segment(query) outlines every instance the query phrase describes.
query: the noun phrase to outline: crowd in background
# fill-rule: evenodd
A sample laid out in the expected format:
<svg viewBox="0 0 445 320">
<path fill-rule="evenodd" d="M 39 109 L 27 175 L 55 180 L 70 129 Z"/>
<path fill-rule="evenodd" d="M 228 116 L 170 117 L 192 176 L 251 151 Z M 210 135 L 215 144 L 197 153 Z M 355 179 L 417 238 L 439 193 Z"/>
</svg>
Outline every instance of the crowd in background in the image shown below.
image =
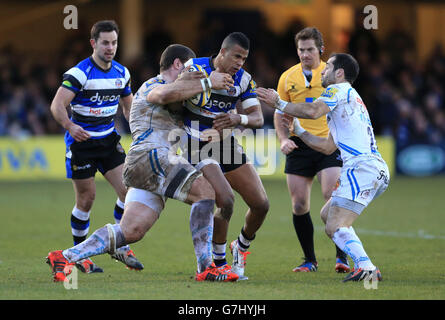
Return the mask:
<svg viewBox="0 0 445 320">
<path fill-rule="evenodd" d="M 387 35 L 387 41 L 378 41 L 372 32 L 357 26 L 353 33 L 349 34 L 348 51 L 357 58 L 360 65 L 360 74 L 354 86 L 362 97 L 369 111 L 376 135 L 391 135 L 396 139 L 398 148 L 411 143 L 424 143 L 445 146 L 445 104 L 444 100 L 445 66 L 445 54 L 442 47 L 437 46 L 425 63 L 419 63 L 416 56 L 414 39 L 402 30 L 395 30 Z M 91 54 L 91 49 L 85 32 L 79 32 L 75 38 L 68 39 L 57 56 L 31 57 L 10 47 L 0 48 L 0 136 L 24 137 L 34 135 L 59 134 L 64 131 L 55 121 L 50 112 L 50 104 L 61 82 L 62 74 L 71 67 Z M 251 74 L 259 86 L 275 88 L 282 72 L 298 62 L 295 45 L 293 41 L 294 34 L 305 26 L 302 22 L 297 21 L 290 25 L 286 32 L 277 36 L 260 23 L 257 32 L 247 34 L 251 40 L 251 50 L 245 68 Z M 132 77 L 132 89 L 135 93 L 141 84 L 147 79 L 157 74 L 160 54 L 168 44 L 178 42 L 165 29 L 161 28 L 146 35 L 144 56 L 128 66 Z M 217 53 L 222 40 L 226 34 L 234 30 L 228 30 L 216 22 L 203 28 L 198 47 L 194 49 L 199 56 L 207 56 Z M 263 107 L 266 128 L 273 128 L 273 113 L 270 108 Z M 118 129 L 122 134 L 128 132 L 128 124 L 120 113 L 116 122 Z M 324 61 L 329 57 L 323 56 Z"/>
</svg>

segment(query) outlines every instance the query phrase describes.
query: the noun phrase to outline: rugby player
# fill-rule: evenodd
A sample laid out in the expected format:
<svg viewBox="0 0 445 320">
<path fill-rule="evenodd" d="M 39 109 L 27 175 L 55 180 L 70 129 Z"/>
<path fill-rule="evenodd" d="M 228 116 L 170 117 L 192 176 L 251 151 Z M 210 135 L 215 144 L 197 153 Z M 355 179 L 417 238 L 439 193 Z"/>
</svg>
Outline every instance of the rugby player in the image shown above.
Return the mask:
<svg viewBox="0 0 445 320">
<path fill-rule="evenodd" d="M 229 222 L 233 212 L 234 195 L 232 189 L 239 193 L 248 206 L 244 224 L 237 239 L 231 242 L 230 248 L 233 255 L 232 270 L 239 275 L 241 281 L 248 278 L 243 274 L 249 247 L 266 216 L 269 209 L 269 202 L 261 180 L 253 165 L 249 163 L 243 150 L 231 133 L 232 129 L 239 125 L 250 128 L 257 128 L 262 127 L 264 120 L 260 104 L 255 92 L 256 85 L 250 74 L 242 68 L 249 54 L 250 41 L 242 32 L 235 32 L 228 35 L 223 41 L 219 53 L 215 56 L 190 59 L 185 65 L 199 64 L 209 74 L 215 70 L 231 74 L 234 84 L 228 90 L 219 90 L 213 86 L 211 93 L 210 101 L 202 108 L 187 102 L 184 118 L 185 127 L 188 134 L 188 160 L 198 168 L 214 187 L 216 194 L 216 204 L 218 208 L 215 214 L 213 242 L 214 263 L 218 266 L 224 266 L 229 269 L 226 259 L 226 247 Z M 209 141 L 208 137 L 216 138 L 212 133 L 212 129 L 218 133 L 221 141 Z M 243 114 L 234 113 L 237 103 L 240 103 Z M 212 150 L 208 154 L 202 150 Z"/>
<path fill-rule="evenodd" d="M 236 281 L 239 277 L 230 271 L 214 266 L 212 260 L 213 211 L 215 202 L 215 193 L 209 182 L 203 177 L 202 173 L 197 170 L 181 156 L 176 154 L 176 139 L 183 135 L 181 111 L 183 101 L 203 91 L 201 81 L 204 75 L 200 72 L 185 72 L 178 77 L 184 69 L 184 63 L 195 55 L 191 49 L 183 45 L 175 44 L 167 47 L 161 56 L 159 75 L 146 81 L 137 92 L 133 101 L 130 113 L 130 127 L 133 141 L 125 161 L 123 177 L 125 184 L 129 189 L 127 194 L 123 218 L 120 224 L 109 224 L 97 230 L 85 241 L 67 250 L 50 252 L 47 258 L 54 275 L 54 281 L 65 281 L 67 273 L 66 267 L 77 261 L 94 255 L 106 253 L 112 254 L 117 248 L 140 240 L 158 219 L 167 198 L 175 199 L 192 205 L 190 215 L 190 226 L 197 262 L 197 272 L 195 277 L 196 281 Z M 209 77 L 215 89 L 227 89 L 233 82 L 228 74 L 213 72 Z"/>
<path fill-rule="evenodd" d="M 114 119 L 120 102 L 123 109 L 123 113 L 127 120 L 133 96 L 131 91 L 130 80 L 130 74 L 127 68 L 113 60 L 117 51 L 119 28 L 114 21 L 105 20 L 96 22 L 92 27 L 90 43 L 93 49 L 93 54 L 64 73 L 62 84 L 56 93 L 51 105 L 51 111 L 55 119 L 66 131 L 64 140 L 66 145 L 65 158 L 67 178 L 72 180 L 75 196 L 75 205 L 71 214 L 71 227 L 73 239 L 75 245 L 85 240 L 89 230 L 91 209 L 96 196 L 95 175 L 98 169 L 114 189 L 118 197 L 114 207 L 114 219 L 118 224 L 123 214 L 126 192 L 126 188 L 122 181 L 122 171 L 125 158 L 125 152 L 120 143 L 120 136 L 114 127 Z M 126 264 L 128 268 L 139 270 L 144 267 L 136 258 L 133 252 L 127 245 L 115 251 L 114 258 Z M 83 272 L 88 273 L 104 271 L 88 259 L 84 259 L 75 264 Z M 70 106 L 71 118 L 67 111 Z"/>
<path fill-rule="evenodd" d="M 378 151 L 372 126 L 366 106 L 352 85 L 359 72 L 359 64 L 350 54 L 338 53 L 330 56 L 322 73 L 322 85 L 326 88 L 319 98 L 313 102 L 291 103 L 280 99 L 279 94 L 272 89 L 257 88 L 257 94 L 261 100 L 287 114 L 304 119 L 316 119 L 325 116 L 330 130 L 328 137 L 320 137 L 312 134 L 303 128 L 297 119 L 293 121 L 295 134 L 313 149 L 326 154 L 330 154 L 339 148 L 343 163 L 338 186 L 322 209 L 321 216 L 326 225 L 325 232 L 341 250 L 349 255 L 354 262 L 354 270 L 345 277 L 343 281 L 382 280 L 381 272 L 371 261 L 353 228 L 352 224 L 369 204 L 387 189 L 390 177 L 388 167 Z"/>
<path fill-rule="evenodd" d="M 335 150 L 332 154 L 326 155 L 310 148 L 290 130 L 288 121 L 292 122 L 292 118 L 283 114 L 280 110 L 276 110 L 274 116 L 274 124 L 280 144 L 281 151 L 286 155 L 285 173 L 292 204 L 292 218 L 295 231 L 304 255 L 304 261 L 292 270 L 296 272 L 312 272 L 317 270 L 318 266 L 314 246 L 314 229 L 310 213 L 310 198 L 314 177 L 317 176 L 320 183 L 323 196 L 326 202 L 330 197 L 339 177 L 342 164 L 339 151 Z M 297 52 L 300 62 L 283 73 L 280 77 L 277 90 L 282 100 L 294 103 L 311 102 L 320 96 L 324 89 L 321 83 L 321 73 L 326 65 L 321 59 L 324 48 L 322 35 L 317 28 L 309 27 L 298 32 L 295 37 Z M 301 126 L 312 134 L 322 137 L 328 137 L 329 131 L 325 117 L 315 119 L 300 119 Z M 336 260 L 335 271 L 340 272 L 350 272 L 346 254 L 336 246 Z"/>
</svg>

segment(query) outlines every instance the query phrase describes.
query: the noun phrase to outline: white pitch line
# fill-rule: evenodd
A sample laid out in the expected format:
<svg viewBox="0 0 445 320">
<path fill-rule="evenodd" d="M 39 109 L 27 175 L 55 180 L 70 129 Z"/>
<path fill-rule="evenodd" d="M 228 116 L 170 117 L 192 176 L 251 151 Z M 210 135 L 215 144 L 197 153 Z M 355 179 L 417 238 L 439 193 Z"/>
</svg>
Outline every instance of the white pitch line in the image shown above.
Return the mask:
<svg viewBox="0 0 445 320">
<path fill-rule="evenodd" d="M 432 239 L 436 239 L 445 240 L 445 236 L 443 235 L 434 235 L 426 233 L 425 231 L 421 229 L 416 232 L 404 232 L 392 231 L 372 230 L 360 228 L 354 228 L 358 234 L 365 234 L 379 236 L 383 236 L 399 238 L 410 238 L 425 239 L 429 240 Z M 324 231 L 324 227 L 319 226 L 315 228 L 319 231 Z"/>
</svg>

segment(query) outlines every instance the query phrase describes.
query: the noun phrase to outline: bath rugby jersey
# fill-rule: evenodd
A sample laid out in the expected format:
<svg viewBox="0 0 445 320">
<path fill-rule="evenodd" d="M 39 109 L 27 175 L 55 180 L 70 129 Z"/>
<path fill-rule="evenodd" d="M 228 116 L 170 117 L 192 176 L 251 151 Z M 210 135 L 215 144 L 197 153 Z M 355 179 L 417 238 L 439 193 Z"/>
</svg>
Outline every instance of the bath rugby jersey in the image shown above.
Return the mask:
<svg viewBox="0 0 445 320">
<path fill-rule="evenodd" d="M 212 127 L 214 118 L 217 114 L 230 112 L 236 108 L 236 104 L 240 99 L 242 108 L 245 109 L 260 104 L 255 91 L 256 85 L 250 74 L 241 68 L 233 77 L 234 82 L 234 86 L 227 90 L 218 90 L 212 89 L 210 100 L 205 106 L 201 108 L 193 105 L 187 101 L 185 107 L 184 121 L 185 129 L 189 135 L 195 138 L 199 138 L 201 132 Z M 209 75 L 215 68 L 212 61 L 214 57 L 195 58 L 188 60 L 185 65 L 186 67 L 193 64 L 201 65 Z"/>
<path fill-rule="evenodd" d="M 131 94 L 130 79 L 130 74 L 127 68 L 113 60 L 110 69 L 104 70 L 95 63 L 91 56 L 67 71 L 63 76 L 62 88 L 63 87 L 76 93 L 70 105 L 72 113 L 71 120 L 88 132 L 92 139 L 99 139 L 104 137 L 115 131 L 114 122 L 114 117 L 117 111 L 120 97 L 124 97 Z M 65 135 L 65 141 L 67 145 L 71 144 L 74 140 L 67 131 Z"/>
<path fill-rule="evenodd" d="M 321 84 L 321 73 L 326 66 L 325 62 L 321 61 L 319 66 L 315 69 L 312 70 L 312 77 L 309 82 L 304 73 L 300 62 L 286 71 L 280 77 L 277 90 L 282 100 L 294 103 L 313 102 L 319 97 L 324 90 Z M 309 132 L 317 136 L 324 137 L 328 136 L 329 131 L 325 117 L 321 117 L 317 119 L 299 119 L 301 126 Z M 295 135 L 290 129 L 291 135 Z"/>
</svg>

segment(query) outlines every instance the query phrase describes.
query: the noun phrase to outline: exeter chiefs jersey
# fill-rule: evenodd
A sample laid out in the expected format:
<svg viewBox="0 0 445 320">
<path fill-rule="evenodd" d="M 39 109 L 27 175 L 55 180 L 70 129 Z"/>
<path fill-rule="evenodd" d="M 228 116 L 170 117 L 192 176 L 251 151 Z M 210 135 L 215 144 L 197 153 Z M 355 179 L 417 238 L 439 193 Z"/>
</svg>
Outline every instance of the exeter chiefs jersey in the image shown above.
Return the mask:
<svg viewBox="0 0 445 320">
<path fill-rule="evenodd" d="M 84 128 L 93 139 L 99 139 L 104 137 L 115 131 L 114 124 L 114 117 L 118 108 L 119 98 L 127 96 L 131 94 L 130 79 L 130 74 L 127 68 L 113 60 L 110 69 L 104 70 L 95 63 L 91 56 L 67 71 L 63 76 L 62 87 L 70 90 L 75 93 L 75 97 L 71 102 L 71 109 L 72 113 L 71 120 L 76 124 Z M 67 131 L 64 139 L 68 145 L 74 141 Z"/>
<path fill-rule="evenodd" d="M 381 157 L 378 151 L 371 121 L 366 107 L 358 93 L 348 82 L 328 86 L 318 99 L 324 102 L 331 110 L 326 116 L 329 129 L 335 143 L 340 151 L 343 162 L 345 162 L 353 157 L 361 155 L 372 155 Z"/>
<path fill-rule="evenodd" d="M 236 104 L 240 100 L 241 104 L 244 109 L 260 104 L 255 91 L 256 85 L 250 74 L 243 69 L 241 69 L 233 76 L 234 86 L 227 90 L 218 90 L 212 89 L 210 100 L 205 106 L 201 108 L 193 105 L 187 101 L 184 117 L 184 123 L 186 132 L 193 137 L 199 138 L 201 132 L 212 127 L 214 118 L 217 114 L 230 112 L 236 108 Z M 209 75 L 215 68 L 212 61 L 214 57 L 205 57 L 203 58 L 194 58 L 187 61 L 185 65 L 186 67 L 193 64 L 201 65 Z"/>
<path fill-rule="evenodd" d="M 148 102 L 146 98 L 150 91 L 157 87 L 166 83 L 162 76 L 159 75 L 144 82 L 135 95 L 131 106 L 129 123 L 133 142 L 130 150 L 137 150 L 141 149 L 148 150 L 162 146 L 166 147 L 170 147 L 173 142 L 179 137 L 184 135 L 182 120 L 182 107 L 181 103 L 169 105 L 158 105 Z"/>
</svg>

